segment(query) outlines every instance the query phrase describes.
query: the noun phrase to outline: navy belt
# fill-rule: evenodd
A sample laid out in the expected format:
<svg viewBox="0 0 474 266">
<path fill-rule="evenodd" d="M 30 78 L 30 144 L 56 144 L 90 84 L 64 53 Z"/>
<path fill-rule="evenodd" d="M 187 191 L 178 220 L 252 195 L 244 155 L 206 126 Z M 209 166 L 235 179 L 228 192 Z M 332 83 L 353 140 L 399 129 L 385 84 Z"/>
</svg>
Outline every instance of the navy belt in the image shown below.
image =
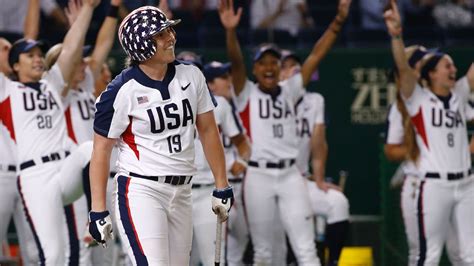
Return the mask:
<svg viewBox="0 0 474 266">
<path fill-rule="evenodd" d="M 10 172 L 16 172 L 16 168 L 17 169 L 16 165 L 4 164 L 0 164 L 0 169 L 1 171 Z"/>
<path fill-rule="evenodd" d="M 450 181 L 454 180 L 458 180 L 462 179 L 471 175 L 472 173 L 471 169 L 467 170 L 469 171 L 464 172 L 451 173 L 447 173 L 447 180 L 451 180 Z M 427 178 L 441 179 L 442 174 L 435 172 L 427 172 L 425 175 L 426 179 Z M 465 173 L 467 172 L 467 176 Z"/>
<path fill-rule="evenodd" d="M 192 179 L 192 176 L 146 176 L 130 172 L 130 176 L 154 181 L 162 183 L 165 183 L 173 185 L 178 185 L 189 184 Z"/>
<path fill-rule="evenodd" d="M 231 183 L 241 183 L 242 182 L 242 178 L 235 178 L 233 179 L 229 179 L 227 180 Z"/>
<path fill-rule="evenodd" d="M 35 160 L 29 160 L 24 162 L 20 164 L 20 170 L 22 170 L 38 165 L 42 163 L 48 163 L 46 162 L 57 161 L 66 158 L 70 153 L 69 151 L 65 151 L 64 154 L 64 156 L 61 156 L 61 154 L 57 152 L 52 153 L 48 155 L 44 156 L 41 157 L 41 162 L 35 162 Z"/>
<path fill-rule="evenodd" d="M 254 161 L 250 161 L 249 160 L 248 165 L 254 167 L 266 168 L 281 169 L 286 168 L 292 166 L 295 162 L 297 160 L 293 159 L 290 159 L 286 160 L 282 160 L 278 162 L 269 162 L 264 161 L 262 162 Z"/>
<path fill-rule="evenodd" d="M 193 183 L 192 186 L 193 189 L 199 188 L 203 188 L 207 187 L 214 186 L 214 184 L 201 184 Z"/>
</svg>

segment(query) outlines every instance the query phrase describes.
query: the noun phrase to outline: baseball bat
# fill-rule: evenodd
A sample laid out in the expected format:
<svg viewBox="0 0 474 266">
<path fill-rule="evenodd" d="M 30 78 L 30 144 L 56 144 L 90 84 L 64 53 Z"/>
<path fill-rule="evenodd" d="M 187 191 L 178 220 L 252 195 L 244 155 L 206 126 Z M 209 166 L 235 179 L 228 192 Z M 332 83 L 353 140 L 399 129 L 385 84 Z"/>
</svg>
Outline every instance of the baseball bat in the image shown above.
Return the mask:
<svg viewBox="0 0 474 266">
<path fill-rule="evenodd" d="M 339 187 L 340 187 L 342 191 L 344 191 L 346 182 L 348 176 L 348 172 L 343 170 L 342 169 L 339 173 Z"/>
<path fill-rule="evenodd" d="M 220 265 L 221 249 L 222 229 L 222 223 L 220 220 L 219 215 L 217 215 L 216 226 L 216 232 L 215 251 L 215 266 L 219 266 Z"/>
</svg>

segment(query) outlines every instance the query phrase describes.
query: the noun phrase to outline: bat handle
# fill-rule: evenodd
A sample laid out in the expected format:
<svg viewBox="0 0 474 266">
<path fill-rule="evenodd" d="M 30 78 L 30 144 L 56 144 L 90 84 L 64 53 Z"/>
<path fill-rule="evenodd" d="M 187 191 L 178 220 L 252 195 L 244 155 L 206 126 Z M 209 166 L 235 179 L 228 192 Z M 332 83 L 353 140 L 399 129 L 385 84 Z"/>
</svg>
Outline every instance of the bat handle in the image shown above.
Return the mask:
<svg viewBox="0 0 474 266">
<path fill-rule="evenodd" d="M 216 232 L 215 251 L 215 264 L 216 266 L 220 265 L 221 249 L 222 231 L 222 223 L 219 218 L 219 215 L 217 215 L 216 226 Z"/>
</svg>

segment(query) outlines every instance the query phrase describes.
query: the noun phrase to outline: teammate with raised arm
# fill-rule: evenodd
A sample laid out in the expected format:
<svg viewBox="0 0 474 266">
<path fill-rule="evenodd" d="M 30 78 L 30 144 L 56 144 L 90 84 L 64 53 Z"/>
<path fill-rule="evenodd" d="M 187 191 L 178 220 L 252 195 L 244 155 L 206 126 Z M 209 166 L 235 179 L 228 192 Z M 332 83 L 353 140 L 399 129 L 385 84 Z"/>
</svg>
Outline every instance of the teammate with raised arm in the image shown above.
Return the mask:
<svg viewBox="0 0 474 266">
<path fill-rule="evenodd" d="M 348 200 L 342 192 L 340 187 L 331 183 L 325 181 L 325 171 L 328 148 L 326 137 L 325 103 L 322 95 L 314 92 L 307 92 L 296 102 L 297 130 L 297 136 L 299 140 L 299 153 L 296 162 L 298 168 L 305 178 L 306 186 L 308 190 L 311 205 L 314 215 L 324 216 L 327 223 L 325 238 L 318 250 L 322 250 L 329 249 L 327 260 L 323 251 L 321 261 L 328 261 L 328 265 L 337 265 L 338 261 L 349 227 L 349 204 Z M 280 73 L 280 80 L 285 80 L 298 73 L 301 66 L 301 59 L 291 51 L 285 50 L 282 53 L 282 69 Z M 310 172 L 309 163 L 311 164 L 312 173 Z"/>
<path fill-rule="evenodd" d="M 243 58 L 236 35 L 236 28 L 240 20 L 242 8 L 235 12 L 232 0 L 221 0 L 219 8 L 220 19 L 226 31 L 226 39 L 228 54 L 232 64 L 232 77 L 238 108 L 241 113 L 242 120 L 252 143 L 252 152 L 244 184 L 244 198 L 250 233 L 254 247 L 254 263 L 267 265 L 272 263 L 272 225 L 274 219 L 281 219 L 284 228 L 289 237 L 290 243 L 300 265 L 319 265 L 313 238 L 314 234 L 311 209 L 304 181 L 295 163 L 298 154 L 296 132 L 296 119 L 294 108 L 296 102 L 305 92 L 305 87 L 309 82 L 312 74 L 334 43 L 349 12 L 350 0 L 340 0 L 337 15 L 324 34 L 317 42 L 303 64 L 300 73 L 285 81 L 279 83 L 280 61 L 280 51 L 272 45 L 260 46 L 253 58 L 253 70 L 257 83 L 248 80 Z M 277 208 L 282 215 L 276 216 Z"/>
<path fill-rule="evenodd" d="M 91 19 L 94 8 L 100 3 L 96 0 L 84 1 L 77 19 L 66 35 L 64 41 L 66 49 L 62 51 L 56 63 L 48 72 L 44 72 L 44 60 L 41 42 L 28 39 L 22 39 L 14 43 L 9 54 L 9 63 L 18 82 L 14 82 L 1 75 L 0 84 L 1 119 L 11 133 L 12 138 L 17 146 L 17 153 L 19 172 L 18 187 L 27 219 L 34 236 L 39 256 L 38 262 L 43 265 L 63 265 L 66 261 L 65 256 L 67 247 L 64 237 L 66 233 L 64 220 L 63 205 L 68 204 L 77 199 L 82 193 L 82 170 L 87 164 L 90 158 L 92 146 L 86 144 L 81 146 L 70 155 L 66 132 L 66 123 L 64 117 L 64 107 L 61 96 L 65 91 L 65 82 L 72 73 L 75 59 L 81 51 L 87 29 Z M 37 4 L 38 0 L 30 0 Z"/>
<path fill-rule="evenodd" d="M 94 121 L 94 148 L 90 167 L 92 200 L 89 229 L 92 236 L 99 242 L 105 245 L 112 235 L 112 224 L 105 202 L 111 150 L 118 140 L 119 149 L 115 199 L 116 220 L 122 243 L 134 265 L 189 265 L 192 239 L 192 213 L 191 180 L 196 171 L 194 163 L 194 135 L 197 128 L 204 152 L 214 177 L 215 185 L 212 195 L 212 208 L 222 222 L 226 220 L 233 200 L 233 192 L 227 181 L 224 154 L 213 112 L 214 104 L 203 75 L 198 68 L 175 61 L 176 34 L 173 28 L 181 20 L 170 20 L 160 9 L 150 6 L 144 6 L 133 11 L 123 20 L 119 28 L 119 40 L 130 61 L 130 66 L 115 78 L 101 95 L 96 104 L 97 109 Z"/>
<path fill-rule="evenodd" d="M 400 15 L 396 3 L 392 0 L 391 9 L 386 11 L 384 15 L 388 31 L 392 38 L 392 51 L 399 75 L 400 81 L 399 89 L 416 133 L 416 143 L 419 150 L 419 156 L 416 161 L 418 176 L 416 187 L 415 196 L 412 202 L 416 207 L 419 252 L 410 261 L 410 265 L 437 265 L 451 224 L 457 237 L 460 265 L 474 265 L 474 212 L 474 180 L 470 169 L 471 163 L 466 125 L 467 111 L 466 107 L 469 93 L 474 87 L 474 74 L 462 79 L 466 86 L 455 86 L 457 70 L 450 56 L 439 52 L 428 55 L 423 59 L 420 74 L 423 87 L 417 83 L 417 75 L 411 68 L 405 54 Z"/>
</svg>

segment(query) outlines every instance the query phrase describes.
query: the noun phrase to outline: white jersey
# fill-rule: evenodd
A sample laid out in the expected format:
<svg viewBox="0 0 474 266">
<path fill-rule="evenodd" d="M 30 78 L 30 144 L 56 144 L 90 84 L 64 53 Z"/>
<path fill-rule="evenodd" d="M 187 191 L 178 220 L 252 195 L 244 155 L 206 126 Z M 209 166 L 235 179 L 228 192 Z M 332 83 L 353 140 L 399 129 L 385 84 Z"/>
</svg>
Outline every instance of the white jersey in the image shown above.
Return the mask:
<svg viewBox="0 0 474 266">
<path fill-rule="evenodd" d="M 94 87 L 94 80 L 93 75 L 89 67 L 86 67 L 85 78 L 79 85 L 79 90 L 70 89 L 66 101 L 67 103 L 65 113 L 69 138 L 76 144 L 80 144 L 93 139 L 93 124 L 95 109 L 95 96 L 93 95 Z"/>
<path fill-rule="evenodd" d="M 16 149 L 15 144 L 12 138 L 11 133 L 5 125 L 3 125 L 3 121 L 0 122 L 0 172 L 11 172 L 15 176 L 14 174 L 16 170 L 16 163 L 17 165 L 16 156 Z M 2 116 L 0 114 L 0 120 L 1 120 Z M 3 111 L 3 110 L 0 106 L 0 110 Z"/>
<path fill-rule="evenodd" d="M 242 126 L 236 114 L 232 108 L 229 102 L 223 97 L 219 96 L 214 96 L 217 102 L 217 106 L 214 111 L 214 114 L 219 131 L 222 138 L 225 137 L 230 138 L 238 135 L 244 133 Z M 196 164 L 197 170 L 197 174 L 193 179 L 193 183 L 206 184 L 213 184 L 214 180 L 213 175 L 210 168 L 205 156 L 201 143 L 198 136 L 195 139 Z M 226 153 L 226 167 L 228 172 L 232 165 L 233 161 L 228 161 L 233 157 L 229 158 Z M 230 147 L 224 150 L 227 151 Z"/>
<path fill-rule="evenodd" d="M 404 136 L 405 132 L 404 131 L 403 118 L 398 108 L 396 103 L 393 103 L 390 107 L 389 112 L 387 117 L 386 134 L 386 138 L 385 143 L 395 145 L 403 144 L 404 140 Z M 410 175 L 417 176 L 418 172 L 416 166 L 414 162 L 410 160 L 405 160 L 402 164 L 403 171 L 406 175 Z"/>
<path fill-rule="evenodd" d="M 243 123 L 246 129 L 252 143 L 252 152 L 250 160 L 253 161 L 265 160 L 273 162 L 284 159 L 295 159 L 298 154 L 298 141 L 296 137 L 296 120 L 294 107 L 297 101 L 304 93 L 302 78 L 301 74 L 297 74 L 292 77 L 279 83 L 279 91 L 273 96 L 259 89 L 257 84 L 247 80 L 243 89 L 236 99 Z"/>
<path fill-rule="evenodd" d="M 207 87 L 205 79 L 200 70 L 194 66 L 181 64 L 176 61 L 168 65 L 168 69 L 163 81 L 152 80 L 137 66 L 133 66 L 125 70 L 115 78 L 97 100 L 94 127 L 95 132 L 105 137 L 119 140 L 118 170 L 123 173 L 132 172 L 140 175 L 151 176 L 176 175 L 194 175 L 196 171 L 194 163 L 195 154 L 194 142 L 196 115 L 214 110 L 212 97 Z"/>
<path fill-rule="evenodd" d="M 59 66 L 55 64 L 38 83 L 30 84 L 24 84 L 12 81 L 0 73 L 0 88 L 1 116 L 17 146 L 17 156 L 19 164 L 26 161 L 39 158 L 57 152 L 64 152 L 68 146 L 68 142 L 66 136 L 66 125 L 62 100 L 60 95 L 65 85 Z"/>
<path fill-rule="evenodd" d="M 309 163 L 311 152 L 311 138 L 314 126 L 319 125 L 325 125 L 324 102 L 324 98 L 318 93 L 307 92 L 296 104 L 297 122 L 297 136 L 299 140 L 299 153 L 296 162 L 298 168 L 302 174 L 309 174 Z"/>
<path fill-rule="evenodd" d="M 428 173 L 436 173 L 444 176 L 450 173 L 462 173 L 466 174 L 470 167 L 471 163 L 466 124 L 466 107 L 468 98 L 469 88 L 458 86 L 452 91 L 448 97 L 440 97 L 435 95 L 428 89 L 416 86 L 410 98 L 404 100 L 416 131 L 417 144 L 420 150 L 420 157 L 417 163 L 418 168 L 422 176 Z"/>
</svg>

